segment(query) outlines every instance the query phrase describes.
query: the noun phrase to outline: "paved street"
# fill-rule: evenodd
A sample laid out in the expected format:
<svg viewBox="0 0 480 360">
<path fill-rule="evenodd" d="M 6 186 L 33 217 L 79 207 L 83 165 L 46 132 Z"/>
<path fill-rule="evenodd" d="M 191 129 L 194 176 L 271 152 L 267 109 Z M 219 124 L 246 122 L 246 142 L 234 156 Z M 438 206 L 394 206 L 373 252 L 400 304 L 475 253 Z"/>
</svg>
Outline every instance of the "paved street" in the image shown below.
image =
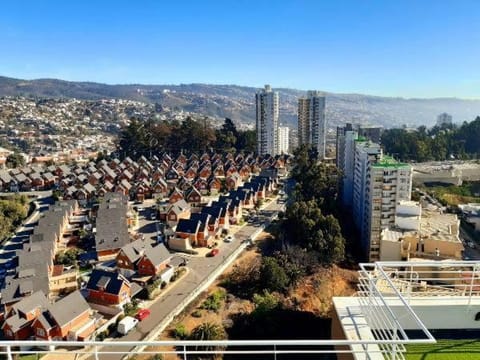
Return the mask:
<svg viewBox="0 0 480 360">
<path fill-rule="evenodd" d="M 161 296 L 150 306 L 151 316 L 139 323 L 135 329 L 122 338 L 115 339 L 115 341 L 131 341 L 140 340 L 156 327 L 155 326 L 174 310 L 177 305 L 181 302 L 205 279 L 212 273 L 214 269 L 220 265 L 227 256 L 237 249 L 241 242 L 245 240 L 258 230 L 258 227 L 248 224 L 240 229 L 235 235 L 235 240 L 231 243 L 226 243 L 222 242 L 219 247 L 220 251 L 218 255 L 214 257 L 201 257 L 182 255 L 189 258 L 188 266 L 190 271 L 177 284 L 169 286 L 174 286 L 165 296 Z M 283 208 L 284 204 L 273 201 L 265 207 L 263 213 L 270 218 L 277 214 Z M 102 355 L 102 359 L 120 359 L 122 355 L 111 354 L 109 355 Z M 114 352 L 119 351 L 119 347 L 110 347 L 106 346 L 101 350 Z"/>
</svg>

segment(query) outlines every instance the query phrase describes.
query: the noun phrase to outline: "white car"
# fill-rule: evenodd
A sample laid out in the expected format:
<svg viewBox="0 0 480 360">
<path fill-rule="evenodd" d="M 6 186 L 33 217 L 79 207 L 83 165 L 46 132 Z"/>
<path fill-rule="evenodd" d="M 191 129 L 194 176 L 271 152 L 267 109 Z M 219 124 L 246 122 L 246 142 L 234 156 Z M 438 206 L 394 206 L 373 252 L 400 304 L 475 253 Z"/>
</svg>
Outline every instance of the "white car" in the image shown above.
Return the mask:
<svg viewBox="0 0 480 360">
<path fill-rule="evenodd" d="M 224 240 L 224 242 L 229 243 L 230 243 L 234 240 L 234 236 L 232 235 L 228 235 Z"/>
</svg>

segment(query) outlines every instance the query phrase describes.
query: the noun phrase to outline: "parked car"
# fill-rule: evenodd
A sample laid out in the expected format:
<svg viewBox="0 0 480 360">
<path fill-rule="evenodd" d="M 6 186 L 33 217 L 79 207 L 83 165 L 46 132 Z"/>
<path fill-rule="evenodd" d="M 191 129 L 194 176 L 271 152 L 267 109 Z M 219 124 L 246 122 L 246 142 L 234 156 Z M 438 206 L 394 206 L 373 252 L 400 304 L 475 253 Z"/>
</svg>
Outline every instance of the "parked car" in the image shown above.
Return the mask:
<svg viewBox="0 0 480 360">
<path fill-rule="evenodd" d="M 126 316 L 126 317 L 119 321 L 117 328 L 118 333 L 122 334 L 120 335 L 125 335 L 131 330 L 138 324 L 139 320 L 135 318 L 130 316 Z"/>
<path fill-rule="evenodd" d="M 229 243 L 230 243 L 235 239 L 233 235 L 228 235 L 224 240 L 224 242 Z"/>
<path fill-rule="evenodd" d="M 156 220 L 157 218 L 157 216 L 155 212 L 153 213 L 151 213 L 150 216 L 150 220 Z"/>
<path fill-rule="evenodd" d="M 215 256 L 219 253 L 219 249 L 217 248 L 212 249 L 209 253 L 207 253 L 208 258 L 209 257 L 213 257 Z"/>
<path fill-rule="evenodd" d="M 148 309 L 143 309 L 139 310 L 135 316 L 135 318 L 140 321 L 141 321 L 147 318 L 150 314 L 150 310 Z"/>
</svg>

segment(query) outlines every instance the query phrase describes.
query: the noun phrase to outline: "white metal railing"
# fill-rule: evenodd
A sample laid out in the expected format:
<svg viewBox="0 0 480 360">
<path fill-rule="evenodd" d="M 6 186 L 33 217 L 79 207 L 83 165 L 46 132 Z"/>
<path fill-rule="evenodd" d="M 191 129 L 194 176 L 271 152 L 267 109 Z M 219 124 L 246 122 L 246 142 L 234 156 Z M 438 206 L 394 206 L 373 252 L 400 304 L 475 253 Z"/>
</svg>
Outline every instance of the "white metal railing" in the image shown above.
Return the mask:
<svg viewBox="0 0 480 360">
<path fill-rule="evenodd" d="M 406 342 L 402 340 L 272 340 L 222 340 L 218 341 L 144 341 L 145 348 L 140 351 L 135 349 L 139 342 L 129 341 L 118 341 L 112 342 L 88 341 L 84 342 L 70 341 L 0 341 L 0 354 L 6 355 L 7 360 L 11 360 L 18 355 L 37 354 L 41 356 L 45 354 L 68 354 L 72 357 L 79 358 L 86 356 L 92 359 L 103 359 L 106 355 L 110 359 L 120 359 L 138 355 L 163 355 L 163 359 L 182 359 L 187 360 L 188 356 L 205 354 L 242 355 L 242 359 L 248 358 L 257 359 L 259 355 L 267 355 L 273 359 L 291 359 L 292 355 L 321 354 L 325 355 L 332 354 L 351 354 L 355 356 L 363 356 L 368 359 L 375 355 L 398 360 L 401 357 L 391 357 L 392 353 L 391 347 L 396 345 L 400 346 Z M 433 341 L 424 339 L 409 342 L 416 343 L 429 343 Z M 368 347 L 368 345 L 377 345 L 377 347 Z M 351 345 L 362 345 L 357 347 Z M 282 355 L 289 355 L 283 358 Z"/>
</svg>

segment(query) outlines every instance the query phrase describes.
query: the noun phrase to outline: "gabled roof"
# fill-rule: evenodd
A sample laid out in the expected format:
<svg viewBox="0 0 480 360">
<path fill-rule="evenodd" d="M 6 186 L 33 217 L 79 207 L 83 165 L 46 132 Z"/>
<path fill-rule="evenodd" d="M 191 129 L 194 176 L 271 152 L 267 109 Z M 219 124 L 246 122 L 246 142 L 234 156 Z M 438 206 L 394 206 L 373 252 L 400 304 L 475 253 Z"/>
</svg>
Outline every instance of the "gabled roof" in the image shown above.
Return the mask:
<svg viewBox="0 0 480 360">
<path fill-rule="evenodd" d="M 195 234 L 199 231 L 200 225 L 200 221 L 196 220 L 186 219 L 180 219 L 178 223 L 176 228 L 176 232 L 181 232 L 191 234 Z"/>
<path fill-rule="evenodd" d="M 26 314 L 30 312 L 39 307 L 45 309 L 48 307 L 49 303 L 43 291 L 40 290 L 35 292 L 31 295 L 24 298 L 20 301 L 11 307 L 17 312 L 19 311 Z"/>
<path fill-rule="evenodd" d="M 65 297 L 51 305 L 49 311 L 56 323 L 61 327 L 65 326 L 68 323 L 75 319 L 86 311 L 90 311 L 90 306 L 78 290 L 71 293 Z"/>
<path fill-rule="evenodd" d="M 141 239 L 140 239 L 123 246 L 121 250 L 126 257 L 128 258 L 131 263 L 134 263 L 141 258 L 141 257 L 144 253 L 146 249 L 151 247 L 151 245 L 145 241 Z"/>
<path fill-rule="evenodd" d="M 154 266 L 157 266 L 169 260 L 172 256 L 164 244 L 159 244 L 158 246 L 152 247 L 147 248 L 144 255 Z"/>
<path fill-rule="evenodd" d="M 198 230 L 202 231 L 205 229 L 205 225 L 206 225 L 209 223 L 211 215 L 207 213 L 194 213 L 190 215 L 190 220 L 200 221 L 201 223 L 200 229 Z"/>
<path fill-rule="evenodd" d="M 123 284 L 127 284 L 129 286 L 130 284 L 127 279 L 122 276 L 121 274 L 98 269 L 94 269 L 91 274 L 88 282 L 86 288 L 90 290 L 99 290 L 103 288 L 105 292 L 111 294 L 118 295 L 121 289 Z"/>
<path fill-rule="evenodd" d="M 189 204 L 183 199 L 181 199 L 173 204 L 172 203 L 167 211 L 168 212 L 172 211 L 176 213 L 177 215 L 191 208 Z"/>
<path fill-rule="evenodd" d="M 221 217 L 222 212 L 222 208 L 218 206 L 209 206 L 202 208 L 202 211 L 200 212 L 210 214 L 213 219 L 217 219 Z"/>
</svg>

